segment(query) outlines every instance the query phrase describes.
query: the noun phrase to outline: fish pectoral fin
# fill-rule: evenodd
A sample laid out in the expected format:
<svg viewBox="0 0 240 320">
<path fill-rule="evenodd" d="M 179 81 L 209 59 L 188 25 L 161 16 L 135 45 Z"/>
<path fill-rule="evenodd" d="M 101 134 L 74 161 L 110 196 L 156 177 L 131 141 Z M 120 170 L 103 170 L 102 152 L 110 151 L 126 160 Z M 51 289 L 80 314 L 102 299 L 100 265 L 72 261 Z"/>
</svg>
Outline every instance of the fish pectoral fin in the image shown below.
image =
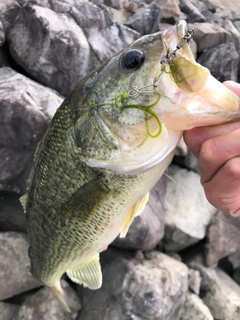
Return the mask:
<svg viewBox="0 0 240 320">
<path fill-rule="evenodd" d="M 147 202 L 149 198 L 149 193 L 147 193 L 144 197 L 139 200 L 132 206 L 127 215 L 125 219 L 121 228 L 120 234 L 120 238 L 121 238 L 125 237 L 128 231 L 131 224 L 135 217 L 140 215 L 144 209 Z"/>
<path fill-rule="evenodd" d="M 28 193 L 24 194 L 22 197 L 21 196 L 19 200 L 23 208 L 25 215 L 26 213 L 26 206 L 28 198 Z"/>
<path fill-rule="evenodd" d="M 83 219 L 87 219 L 94 215 L 98 209 L 104 203 L 111 193 L 110 189 L 102 183 L 101 178 L 96 178 L 87 182 L 75 191 L 69 199 L 62 205 L 61 210 L 62 215 L 67 219 L 77 219 L 75 220 Z"/>
<path fill-rule="evenodd" d="M 60 281 L 58 281 L 54 286 L 50 288 L 52 291 L 55 297 L 59 303 L 64 309 L 65 310 L 70 313 L 71 311 L 67 303 L 65 298 L 64 293 L 61 287 Z"/>
<path fill-rule="evenodd" d="M 82 264 L 74 268 L 67 270 L 66 272 L 69 277 L 72 281 L 82 285 L 91 289 L 97 289 L 101 287 L 102 283 L 102 275 L 101 268 L 99 260 L 99 254 L 98 254 L 93 257 L 93 258 Z"/>
</svg>

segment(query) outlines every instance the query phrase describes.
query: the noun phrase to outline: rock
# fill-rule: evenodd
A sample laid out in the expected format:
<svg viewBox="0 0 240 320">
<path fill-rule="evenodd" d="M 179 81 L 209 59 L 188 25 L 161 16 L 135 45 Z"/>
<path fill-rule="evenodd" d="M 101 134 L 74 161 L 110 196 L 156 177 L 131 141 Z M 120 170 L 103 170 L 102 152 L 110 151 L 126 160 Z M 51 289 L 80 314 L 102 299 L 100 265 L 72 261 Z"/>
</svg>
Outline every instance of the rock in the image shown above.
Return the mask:
<svg viewBox="0 0 240 320">
<path fill-rule="evenodd" d="M 233 278 L 236 282 L 236 284 L 237 282 L 239 286 L 240 284 L 240 268 L 237 268 L 234 272 L 232 276 Z"/>
<path fill-rule="evenodd" d="M 214 319 L 223 320 L 235 320 L 240 318 L 240 287 L 226 274 L 220 269 L 216 268 L 216 280 L 213 286 L 207 291 L 201 295 L 201 297 L 210 310 L 212 314 Z"/>
<path fill-rule="evenodd" d="M 214 319 L 209 309 L 198 296 L 193 293 L 188 292 L 183 308 L 181 311 L 181 315 L 179 320 L 214 320 Z"/>
<path fill-rule="evenodd" d="M 32 319 L 37 320 L 75 320 L 79 312 L 81 305 L 77 294 L 70 286 L 66 281 L 62 280 L 61 285 L 65 293 L 71 312 L 70 314 L 62 308 L 57 301 L 53 294 L 49 288 L 43 288 L 28 297 L 23 303 L 15 316 L 14 320 L 28 320 Z"/>
<path fill-rule="evenodd" d="M 164 199 L 165 217 L 164 215 L 165 223 L 165 235 L 163 241 L 165 250 L 170 251 L 178 251 L 191 245 L 198 242 L 199 240 L 204 238 L 206 234 L 206 229 L 212 217 L 217 210 L 207 202 L 203 189 L 200 183 L 200 179 L 198 174 L 173 165 L 168 168 L 167 174 L 171 177 L 170 178 L 167 183 L 166 195 Z"/>
<path fill-rule="evenodd" d="M 211 74 L 221 82 L 228 80 L 232 80 L 237 82 L 238 78 L 238 73 L 239 55 L 236 50 L 235 46 L 233 42 L 229 42 L 227 43 L 223 43 L 210 49 L 204 51 L 200 56 L 197 61 L 202 65 L 206 67 L 210 70 Z"/>
<path fill-rule="evenodd" d="M 231 34 L 233 43 L 234 43 L 235 47 L 237 51 L 238 52 L 239 52 L 240 46 L 240 32 L 234 25 L 231 20 L 227 19 L 224 22 L 224 28 Z"/>
<path fill-rule="evenodd" d="M 62 13 L 57 13 L 50 9 L 45 7 L 34 5 L 29 1 L 27 5 L 19 12 L 16 18 L 16 23 L 12 25 L 8 32 L 8 39 L 11 53 L 16 62 L 21 66 L 34 78 L 43 84 L 55 89 L 63 95 L 67 95 L 76 85 L 80 78 L 85 76 L 90 70 L 90 50 L 88 42 L 82 30 L 73 19 Z"/>
<path fill-rule="evenodd" d="M 33 159 L 33 154 L 37 144 L 45 132 L 50 121 L 57 108 L 61 103 L 63 99 L 56 92 L 37 83 L 18 73 L 7 67 L 0 68 L 0 89 L 1 93 L 0 100 L 0 117 L 1 121 L 0 132 L 0 190 L 7 191 L 11 191 L 19 193 L 24 193 L 26 188 L 26 182 Z"/>
<path fill-rule="evenodd" d="M 135 31 L 114 22 L 106 10 L 91 3 L 86 0 L 79 2 L 74 2 L 73 6 L 66 1 L 62 2 L 52 1 L 44 8 L 44 3 L 40 5 L 36 5 L 33 0 L 30 0 L 18 13 L 15 19 L 15 23 L 10 26 L 7 35 L 11 53 L 16 62 L 27 71 L 29 75 L 43 84 L 52 88 L 64 95 L 69 94 L 81 79 L 91 72 L 96 67 L 137 38 L 140 35 Z"/>
<path fill-rule="evenodd" d="M 236 12 L 238 15 L 239 17 L 240 13 L 240 4 L 239 2 L 234 0 L 235 1 L 230 1 L 226 2 L 225 0 L 211 0 L 211 2 L 215 7 L 220 8 L 224 11 L 231 10 L 232 12 Z"/>
<path fill-rule="evenodd" d="M 228 261 L 232 264 L 233 268 L 233 269 L 237 269 L 240 268 L 240 250 L 237 250 L 237 251 L 233 253 L 228 256 Z"/>
<path fill-rule="evenodd" d="M 26 232 L 26 218 L 19 200 L 19 195 L 13 193 L 1 192 L 0 193 L 0 231 L 13 231 Z"/>
<path fill-rule="evenodd" d="M 116 9 L 122 9 L 128 7 L 129 4 L 129 0 L 104 0 L 104 2 L 106 5 Z"/>
<path fill-rule="evenodd" d="M 210 267 L 206 267 L 204 264 L 204 260 L 202 254 L 198 254 L 196 255 L 192 254 L 187 260 L 182 260 L 186 263 L 188 267 L 195 270 L 199 272 L 201 278 L 200 289 L 201 292 L 209 291 L 212 287 L 216 281 L 216 273 L 214 268 Z"/>
<path fill-rule="evenodd" d="M 214 24 L 208 23 L 189 23 L 188 26 L 189 28 L 193 28 L 195 31 L 193 38 L 197 44 L 198 50 L 198 52 L 202 52 L 206 49 L 209 49 L 214 47 L 222 43 L 231 42 L 232 38 L 229 32 L 228 32 L 224 29 Z"/>
<path fill-rule="evenodd" d="M 159 26 L 161 15 L 161 9 L 158 3 L 153 2 L 148 5 L 143 6 L 138 9 L 132 16 L 128 18 L 127 22 L 125 23 L 126 25 L 131 27 L 137 31 L 142 35 L 144 35 L 156 32 L 159 30 Z"/>
<path fill-rule="evenodd" d="M 3 31 L 6 35 L 6 33 L 10 25 L 12 25 L 15 18 L 17 14 L 21 7 L 17 0 L 2 0 L 4 1 L 0 1 L 0 20 L 3 27 Z"/>
<path fill-rule="evenodd" d="M 1 282 L 0 291 L 0 300 L 4 300 L 8 298 L 12 297 L 20 293 L 39 287 L 40 285 L 38 282 L 27 274 L 27 271 L 30 264 L 28 256 L 28 244 L 26 235 L 21 233 L 11 232 L 0 233 L 0 284 Z"/>
<path fill-rule="evenodd" d="M 180 20 L 181 12 L 177 0 L 155 0 L 155 2 L 159 4 L 161 9 L 161 22 L 169 23 L 173 24 L 179 21 Z"/>
<path fill-rule="evenodd" d="M 199 295 L 200 291 L 200 287 L 202 279 L 198 270 L 193 269 L 189 269 L 189 275 L 188 279 L 189 285 L 189 289 L 190 289 L 197 295 Z"/>
<path fill-rule="evenodd" d="M 0 302 L 0 311 L 1 319 L 4 320 L 11 320 L 15 319 L 14 317 L 16 314 L 19 308 L 19 305 L 11 303 L 5 302 Z"/>
<path fill-rule="evenodd" d="M 238 21 L 234 21 L 233 23 L 237 30 L 240 32 L 240 20 L 236 20 Z"/>
<path fill-rule="evenodd" d="M 163 203 L 163 199 L 165 194 L 166 184 L 166 177 L 163 176 L 155 186 L 150 192 L 149 200 L 144 210 L 141 215 L 135 218 L 125 238 L 117 238 L 113 243 L 113 245 L 119 247 L 119 248 L 141 250 L 145 251 L 154 249 L 163 237 L 164 233 Z"/>
<path fill-rule="evenodd" d="M 187 22 L 192 22 L 190 23 L 199 22 L 205 22 L 206 19 L 205 18 L 201 13 L 200 11 L 191 1 L 187 0 L 180 0 L 180 2 L 179 6 L 182 12 L 184 12 L 187 16 Z"/>
<path fill-rule="evenodd" d="M 208 266 L 214 265 L 222 258 L 234 253 L 238 251 L 239 247 L 240 229 L 240 219 L 236 218 L 221 212 L 218 212 L 216 216 L 212 220 L 208 229 L 207 237 L 208 239 L 208 243 L 206 249 L 206 262 Z"/>
<path fill-rule="evenodd" d="M 101 320 L 117 319 L 156 320 L 154 319 L 163 320 L 178 319 L 180 310 L 184 302 L 187 291 L 187 286 L 188 270 L 185 265 L 159 252 L 154 251 L 149 253 L 145 259 L 139 259 L 131 257 L 130 253 L 126 252 L 124 254 L 118 251 L 110 249 L 102 255 L 103 263 L 103 286 L 99 290 L 93 291 L 79 287 L 83 306 L 82 311 L 77 319 L 80 320 L 96 320 L 96 315 L 101 315 Z"/>
<path fill-rule="evenodd" d="M 0 19 L 0 47 L 5 41 L 5 34 L 2 22 L 1 21 Z"/>
</svg>

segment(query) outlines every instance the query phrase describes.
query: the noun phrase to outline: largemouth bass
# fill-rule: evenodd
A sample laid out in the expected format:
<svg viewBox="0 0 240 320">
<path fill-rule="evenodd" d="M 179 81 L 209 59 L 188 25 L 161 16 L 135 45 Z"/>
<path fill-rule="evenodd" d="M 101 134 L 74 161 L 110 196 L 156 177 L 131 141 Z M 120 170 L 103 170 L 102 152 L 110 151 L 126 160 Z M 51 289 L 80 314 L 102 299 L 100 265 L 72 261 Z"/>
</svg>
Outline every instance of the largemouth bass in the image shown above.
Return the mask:
<svg viewBox="0 0 240 320">
<path fill-rule="evenodd" d="M 185 21 L 181 21 L 168 30 L 142 37 L 95 70 L 80 82 L 70 96 L 66 98 L 55 114 L 47 131 L 36 150 L 34 164 L 30 176 L 28 193 L 20 199 L 26 212 L 29 241 L 30 272 L 42 285 L 49 287 L 66 310 L 70 311 L 60 285 L 60 280 L 65 271 L 72 281 L 93 289 L 99 288 L 102 283 L 102 278 L 99 255 L 118 235 L 125 236 L 135 216 L 141 213 L 148 199 L 148 192 L 157 182 L 172 159 L 176 147 L 182 135 L 182 131 L 197 126 L 202 126 L 236 120 L 240 117 L 240 101 L 238 97 L 210 75 L 209 71 L 195 62 L 188 43 L 194 30 L 187 30 Z"/>
</svg>

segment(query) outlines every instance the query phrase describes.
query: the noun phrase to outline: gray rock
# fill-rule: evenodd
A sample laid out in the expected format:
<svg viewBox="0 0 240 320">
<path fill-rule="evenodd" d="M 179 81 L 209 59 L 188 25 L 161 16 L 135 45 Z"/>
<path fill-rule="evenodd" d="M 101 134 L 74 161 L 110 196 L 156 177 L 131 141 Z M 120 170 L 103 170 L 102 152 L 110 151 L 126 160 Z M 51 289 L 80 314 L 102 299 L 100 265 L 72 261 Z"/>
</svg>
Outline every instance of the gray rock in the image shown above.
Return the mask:
<svg viewBox="0 0 240 320">
<path fill-rule="evenodd" d="M 20 5 L 17 0 L 2 0 L 4 1 L 0 1 L 0 20 L 2 24 L 3 28 L 3 33 L 4 31 L 5 35 L 10 25 L 14 24 L 14 20 L 18 12 L 21 8 Z"/>
<path fill-rule="evenodd" d="M 237 269 L 240 268 L 240 250 L 237 250 L 237 251 L 233 253 L 228 256 L 228 261 L 232 264 L 233 268 L 233 269 Z"/>
<path fill-rule="evenodd" d="M 214 265 L 221 259 L 228 256 L 233 253 L 237 252 L 239 248 L 240 228 L 240 221 L 238 218 L 232 217 L 221 212 L 218 212 L 211 222 L 210 226 L 208 229 L 208 235 L 207 233 L 208 243 L 206 249 L 206 262 L 208 266 Z"/>
<path fill-rule="evenodd" d="M 234 21 L 233 23 L 235 27 L 236 27 L 239 32 L 240 32 L 240 20 L 236 20 L 238 21 Z"/>
<path fill-rule="evenodd" d="M 27 271 L 30 264 L 28 256 L 28 244 L 26 235 L 24 234 L 13 232 L 5 232 L 0 234 L 0 284 L 1 282 L 0 291 L 0 300 L 4 300 L 8 298 L 12 297 L 20 293 L 39 287 L 40 285 L 38 282 L 27 274 Z"/>
<path fill-rule="evenodd" d="M 45 132 L 50 121 L 57 108 L 61 103 L 63 99 L 56 92 L 37 83 L 18 73 L 7 67 L 0 68 L 0 89 L 1 93 L 0 100 L 0 116 L 1 120 L 0 133 L 0 190 L 21 193 L 25 192 L 26 186 L 26 182 L 33 159 L 33 154 L 37 144 Z"/>
<path fill-rule="evenodd" d="M 159 4 L 161 9 L 161 22 L 168 22 L 174 24 L 174 23 L 179 21 L 180 19 L 181 13 L 178 2 L 177 0 L 155 0 L 155 2 Z"/>
<path fill-rule="evenodd" d="M 166 195 L 164 199 L 165 217 L 164 215 L 165 223 L 165 235 L 163 240 L 165 249 L 168 251 L 178 251 L 191 245 L 198 242 L 199 240 L 204 238 L 206 234 L 206 229 L 212 217 L 217 210 L 207 202 L 203 189 L 200 183 L 199 175 L 191 171 L 172 165 L 169 168 L 167 172 L 170 178 L 167 183 Z"/>
<path fill-rule="evenodd" d="M 159 26 L 161 15 L 161 9 L 158 3 L 152 2 L 151 4 L 142 6 L 127 20 L 126 25 L 131 27 L 137 31 L 142 35 L 144 35 L 156 32 L 159 30 Z"/>
<path fill-rule="evenodd" d="M 11 303 L 5 302 L 0 302 L 0 316 L 2 320 L 11 320 L 15 319 L 14 317 L 16 314 L 19 308 L 19 305 Z"/>
<path fill-rule="evenodd" d="M 71 313 L 66 312 L 59 304 L 52 293 L 50 289 L 46 288 L 41 289 L 35 293 L 27 297 L 23 303 L 15 316 L 14 320 L 75 320 L 79 312 L 81 305 L 77 294 L 70 286 L 66 281 L 62 280 L 61 285 L 63 289 L 71 311 Z"/>
<path fill-rule="evenodd" d="M 200 291 L 204 292 L 210 290 L 216 281 L 216 273 L 214 268 L 210 267 L 206 267 L 204 264 L 202 255 L 198 255 L 196 256 L 192 255 L 190 259 L 187 261 L 185 261 L 189 268 L 193 269 L 199 272 L 201 279 L 200 287 Z"/>
<path fill-rule="evenodd" d="M 95 320 L 101 314 L 101 320 L 118 319 L 131 320 L 129 319 L 144 320 L 175 320 L 179 319 L 179 312 L 184 302 L 187 291 L 188 281 L 188 270 L 185 265 L 161 253 L 154 251 L 148 254 L 146 259 L 142 259 L 132 258 L 128 252 L 124 254 L 118 251 L 109 250 L 102 255 L 103 263 L 103 284 L 102 288 L 96 291 L 80 288 L 80 294 L 82 298 L 83 309 L 77 320 Z"/>
<path fill-rule="evenodd" d="M 214 47 L 214 48 L 206 50 L 201 54 L 197 61 L 202 65 L 206 67 L 210 70 L 211 74 L 221 82 L 228 80 L 238 81 L 238 66 L 240 57 L 236 50 L 235 46 L 233 42 L 227 42 L 229 43 L 224 43 Z"/>
<path fill-rule="evenodd" d="M 214 320 L 214 319 L 209 309 L 198 296 L 193 293 L 188 292 L 183 308 L 181 311 L 181 315 L 179 320 Z"/>
<path fill-rule="evenodd" d="M 216 280 L 213 286 L 207 291 L 201 295 L 201 297 L 210 310 L 212 314 L 214 319 L 223 320 L 233 320 L 240 319 L 240 287 L 226 274 L 220 269 L 216 268 Z"/>
<path fill-rule="evenodd" d="M 240 46 L 240 31 L 236 28 L 231 20 L 227 19 L 224 22 L 224 27 L 232 36 L 233 42 L 236 48 L 237 52 L 239 52 Z"/>
<path fill-rule="evenodd" d="M 2 22 L 1 21 L 0 19 L 0 47 L 5 41 L 5 34 Z"/>
<path fill-rule="evenodd" d="M 222 43 L 231 42 L 232 38 L 231 34 L 224 29 L 214 24 L 208 23 L 189 23 L 188 25 L 189 27 L 194 29 L 195 31 L 193 39 L 194 39 L 197 44 L 198 50 L 199 52 L 203 52 L 205 49 L 209 49 L 214 47 Z"/>
<path fill-rule="evenodd" d="M 19 195 L 12 193 L 0 192 L 0 231 L 13 231 L 26 232 L 26 218 L 19 200 Z"/>
<path fill-rule="evenodd" d="M 114 22 L 106 10 L 97 6 L 86 0 L 69 2 L 50 1 L 46 3 L 38 3 L 39 5 L 34 4 L 36 1 L 31 0 L 18 11 L 14 24 L 10 25 L 7 34 L 11 53 L 16 62 L 27 71 L 29 75 L 43 84 L 55 89 L 63 95 L 67 95 L 75 87 L 77 83 L 91 71 L 115 53 L 129 44 L 139 36 L 137 32 Z"/>
<path fill-rule="evenodd" d="M 117 238 L 113 243 L 115 246 L 126 249 L 139 249 L 144 251 L 151 250 L 156 247 L 164 235 L 163 200 L 165 194 L 166 184 L 166 177 L 163 176 L 160 180 L 151 191 L 150 194 L 149 200 L 144 210 L 141 215 L 135 218 L 125 238 Z"/>
<path fill-rule="evenodd" d="M 129 0 L 104 0 L 104 3 L 107 5 L 116 9 L 122 9 L 126 7 L 128 7 L 129 3 Z"/>
<path fill-rule="evenodd" d="M 200 274 L 199 270 L 191 269 L 190 267 L 189 272 L 189 278 L 188 276 L 189 282 L 189 289 L 194 293 L 197 295 L 199 295 L 200 291 L 200 289 L 202 278 Z"/>
<path fill-rule="evenodd" d="M 197 6 L 194 5 L 191 1 L 187 0 L 180 0 L 180 2 L 179 6 L 182 12 L 184 12 L 187 16 L 187 22 L 192 22 L 190 23 L 199 22 L 205 22 L 206 20 L 205 18 L 200 11 Z"/>
</svg>

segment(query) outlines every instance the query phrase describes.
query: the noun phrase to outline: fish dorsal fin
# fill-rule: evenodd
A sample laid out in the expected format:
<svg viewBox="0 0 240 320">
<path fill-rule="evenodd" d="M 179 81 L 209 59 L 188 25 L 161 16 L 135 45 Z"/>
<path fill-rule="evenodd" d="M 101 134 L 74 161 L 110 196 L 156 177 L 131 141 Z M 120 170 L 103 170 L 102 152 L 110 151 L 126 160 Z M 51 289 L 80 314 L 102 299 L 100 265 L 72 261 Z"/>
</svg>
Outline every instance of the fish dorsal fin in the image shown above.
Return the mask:
<svg viewBox="0 0 240 320">
<path fill-rule="evenodd" d="M 28 198 L 28 193 L 24 194 L 22 197 L 21 196 L 19 200 L 23 208 L 25 215 L 26 213 L 26 206 Z"/>
<path fill-rule="evenodd" d="M 120 237 L 121 238 L 125 237 L 128 231 L 131 224 L 135 217 L 140 215 L 144 209 L 147 202 L 149 198 L 149 193 L 147 193 L 144 197 L 139 200 L 132 206 L 127 215 L 125 219 L 121 228 Z"/>
<path fill-rule="evenodd" d="M 102 275 L 101 268 L 99 260 L 99 254 L 98 254 L 93 257 L 93 258 L 82 264 L 74 268 L 66 270 L 67 274 L 72 281 L 82 285 L 91 289 L 97 289 L 101 287 L 102 283 Z"/>
<path fill-rule="evenodd" d="M 67 303 L 65 298 L 64 293 L 61 287 L 60 281 L 58 281 L 54 286 L 50 288 L 52 291 L 55 297 L 59 303 L 66 311 L 70 313 L 71 311 Z"/>
</svg>

